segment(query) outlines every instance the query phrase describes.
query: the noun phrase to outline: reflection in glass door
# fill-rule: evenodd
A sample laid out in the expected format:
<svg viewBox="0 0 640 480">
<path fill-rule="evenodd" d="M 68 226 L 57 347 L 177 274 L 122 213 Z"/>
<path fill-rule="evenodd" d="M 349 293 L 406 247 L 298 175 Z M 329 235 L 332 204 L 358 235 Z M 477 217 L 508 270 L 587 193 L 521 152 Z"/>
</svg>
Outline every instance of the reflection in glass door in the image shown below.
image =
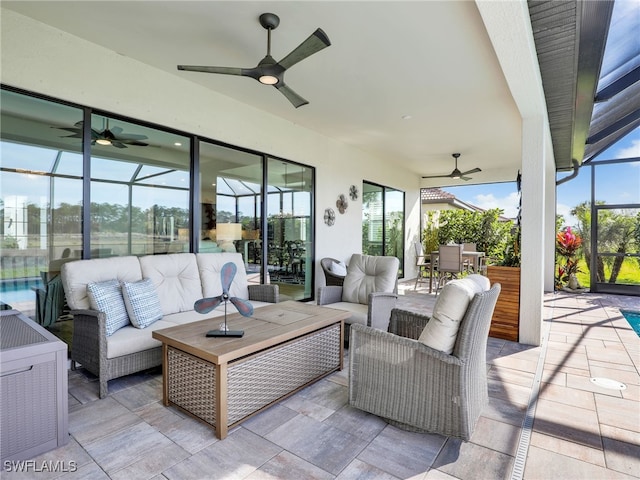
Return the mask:
<svg viewBox="0 0 640 480">
<path fill-rule="evenodd" d="M 313 206 L 313 169 L 297 164 L 269 157 L 267 165 L 267 234 L 264 239 L 267 244 L 267 266 L 271 282 L 279 284 L 281 301 L 290 299 L 297 300 L 311 299 L 313 283 L 312 277 L 313 251 L 312 244 L 313 228 L 311 217 Z"/>
</svg>

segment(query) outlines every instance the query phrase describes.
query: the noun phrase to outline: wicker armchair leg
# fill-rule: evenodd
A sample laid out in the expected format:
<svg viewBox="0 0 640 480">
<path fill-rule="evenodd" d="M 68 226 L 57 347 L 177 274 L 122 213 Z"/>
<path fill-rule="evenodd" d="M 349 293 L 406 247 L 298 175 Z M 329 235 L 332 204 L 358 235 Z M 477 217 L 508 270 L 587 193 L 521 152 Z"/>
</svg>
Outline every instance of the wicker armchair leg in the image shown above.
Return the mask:
<svg viewBox="0 0 640 480">
<path fill-rule="evenodd" d="M 102 399 L 108 396 L 108 381 L 101 378 L 99 380 L 99 398 Z"/>
</svg>

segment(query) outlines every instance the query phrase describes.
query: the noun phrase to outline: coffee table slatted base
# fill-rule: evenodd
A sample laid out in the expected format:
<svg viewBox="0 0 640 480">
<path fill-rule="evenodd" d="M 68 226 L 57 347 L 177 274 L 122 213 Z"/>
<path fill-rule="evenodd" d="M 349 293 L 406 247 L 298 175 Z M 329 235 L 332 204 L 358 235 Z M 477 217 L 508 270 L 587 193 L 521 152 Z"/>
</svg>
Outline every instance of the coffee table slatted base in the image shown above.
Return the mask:
<svg viewBox="0 0 640 480">
<path fill-rule="evenodd" d="M 330 326 L 270 348 L 231 362 L 227 365 L 216 365 L 169 346 L 167 351 L 168 369 L 168 401 L 216 428 L 217 437 L 224 438 L 228 429 L 253 414 L 341 367 L 341 323 Z M 220 392 L 220 402 L 216 402 L 216 392 Z"/>
</svg>

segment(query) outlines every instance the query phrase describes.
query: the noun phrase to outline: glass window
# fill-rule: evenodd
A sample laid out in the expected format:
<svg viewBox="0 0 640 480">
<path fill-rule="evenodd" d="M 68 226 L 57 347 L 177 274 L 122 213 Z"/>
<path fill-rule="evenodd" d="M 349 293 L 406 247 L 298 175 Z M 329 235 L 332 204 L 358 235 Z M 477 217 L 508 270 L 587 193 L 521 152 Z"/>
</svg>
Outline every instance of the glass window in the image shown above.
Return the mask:
<svg viewBox="0 0 640 480">
<path fill-rule="evenodd" d="M 59 274 L 61 263 L 79 257 L 82 246 L 82 184 L 83 166 L 80 144 L 66 137 L 72 133 L 58 127 L 73 124 L 82 120 L 82 110 L 27 96 L 2 89 L 0 100 L 1 152 L 0 171 L 0 301 L 35 317 L 35 288 L 44 289 L 46 283 Z"/>
<path fill-rule="evenodd" d="M 377 255 L 396 256 L 400 262 L 399 276 L 403 277 L 404 249 L 404 192 L 391 188 L 373 184 L 368 182 L 363 182 L 362 239 L 362 245 L 363 253 L 369 255 Z"/>
<path fill-rule="evenodd" d="M 189 186 L 190 160 L 187 137 L 108 117 L 92 114 L 91 181 L 91 257 L 172 253 L 189 251 Z"/>
<path fill-rule="evenodd" d="M 262 248 L 261 235 L 261 210 L 262 156 L 236 150 L 206 142 L 200 142 L 200 164 L 201 214 L 199 230 L 200 234 L 198 246 L 198 252 L 238 252 L 242 254 L 250 283 L 261 283 Z"/>
</svg>

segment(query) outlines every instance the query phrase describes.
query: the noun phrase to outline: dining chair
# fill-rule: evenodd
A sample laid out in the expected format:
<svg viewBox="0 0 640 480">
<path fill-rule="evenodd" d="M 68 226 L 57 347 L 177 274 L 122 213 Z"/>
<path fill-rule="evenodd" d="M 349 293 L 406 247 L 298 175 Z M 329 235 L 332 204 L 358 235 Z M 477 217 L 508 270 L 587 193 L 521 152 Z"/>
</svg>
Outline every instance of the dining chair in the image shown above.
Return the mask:
<svg viewBox="0 0 640 480">
<path fill-rule="evenodd" d="M 465 268 L 462 255 L 463 249 L 463 244 L 456 244 L 454 245 L 440 245 L 438 259 L 438 274 L 439 278 L 436 290 L 436 297 L 440 288 L 449 280 L 456 278 L 465 271 Z"/>
<path fill-rule="evenodd" d="M 432 271 L 431 266 L 432 258 L 430 254 L 425 254 L 423 246 L 421 242 L 414 242 L 414 248 L 416 259 L 417 274 L 416 281 L 414 286 L 414 290 L 417 290 L 418 284 L 424 281 L 428 278 L 430 279 L 431 271 Z M 434 269 L 434 274 L 436 273 Z"/>
<path fill-rule="evenodd" d="M 475 252 L 477 251 L 477 247 L 476 243 L 472 242 L 468 242 L 470 243 L 463 243 L 463 252 Z M 473 260 L 470 258 L 463 258 L 465 269 L 468 272 L 479 273 L 477 272 L 473 272 L 473 268 L 474 264 Z"/>
</svg>

